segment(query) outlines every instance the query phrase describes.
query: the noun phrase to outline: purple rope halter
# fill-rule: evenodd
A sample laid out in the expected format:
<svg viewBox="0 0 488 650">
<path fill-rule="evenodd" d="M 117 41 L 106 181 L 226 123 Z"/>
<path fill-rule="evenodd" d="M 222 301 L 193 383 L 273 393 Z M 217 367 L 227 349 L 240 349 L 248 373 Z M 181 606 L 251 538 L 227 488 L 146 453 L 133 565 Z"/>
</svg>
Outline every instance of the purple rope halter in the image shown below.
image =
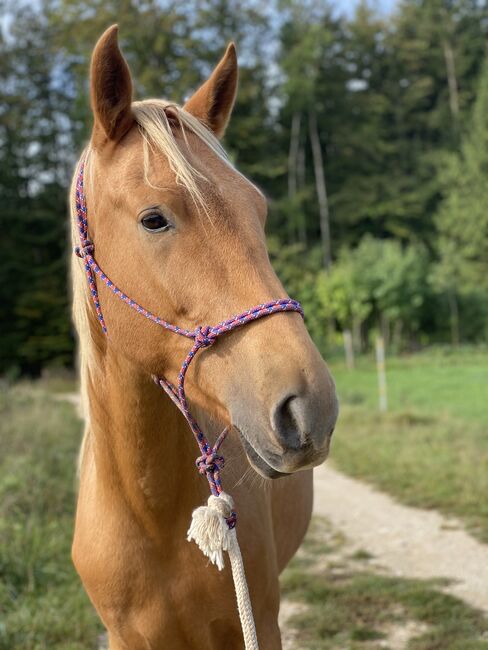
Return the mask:
<svg viewBox="0 0 488 650">
<path fill-rule="evenodd" d="M 75 254 L 84 260 L 84 266 L 91 294 L 102 330 L 107 335 L 107 330 L 99 300 L 96 279 L 97 275 L 116 296 L 141 315 L 170 331 L 193 340 L 193 344 L 184 361 L 178 376 L 177 388 L 165 378 L 153 376 L 155 383 L 163 389 L 176 405 L 185 417 L 197 441 L 201 455 L 195 460 L 198 471 L 207 477 L 212 495 L 219 496 L 222 491 L 220 472 L 224 464 L 224 458 L 219 452 L 221 445 L 230 429 L 229 425 L 224 429 L 212 447 L 190 411 L 185 392 L 185 377 L 191 362 L 199 350 L 207 348 L 216 343 L 218 337 L 258 319 L 276 313 L 291 311 L 297 312 L 303 317 L 303 309 L 297 301 L 287 298 L 264 303 L 220 323 L 214 326 L 199 326 L 192 331 L 178 327 L 153 314 L 129 297 L 110 280 L 97 264 L 94 255 L 94 244 L 88 237 L 88 227 L 86 201 L 84 191 L 84 159 L 80 164 L 76 187 L 76 202 L 77 220 L 81 245 L 74 248 Z M 236 515 L 234 511 L 227 521 L 229 528 L 234 528 L 236 521 Z"/>
</svg>

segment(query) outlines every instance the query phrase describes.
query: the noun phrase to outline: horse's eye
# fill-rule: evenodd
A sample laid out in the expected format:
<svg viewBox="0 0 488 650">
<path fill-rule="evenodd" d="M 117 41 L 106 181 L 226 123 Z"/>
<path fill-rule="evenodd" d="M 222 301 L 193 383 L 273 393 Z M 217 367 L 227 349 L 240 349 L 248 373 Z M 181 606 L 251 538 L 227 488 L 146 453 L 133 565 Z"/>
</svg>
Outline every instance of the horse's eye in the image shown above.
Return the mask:
<svg viewBox="0 0 488 650">
<path fill-rule="evenodd" d="M 172 227 L 171 223 L 161 214 L 157 213 L 152 213 L 144 216 L 141 220 L 141 222 L 145 230 L 151 232 L 164 232 L 168 230 Z"/>
</svg>

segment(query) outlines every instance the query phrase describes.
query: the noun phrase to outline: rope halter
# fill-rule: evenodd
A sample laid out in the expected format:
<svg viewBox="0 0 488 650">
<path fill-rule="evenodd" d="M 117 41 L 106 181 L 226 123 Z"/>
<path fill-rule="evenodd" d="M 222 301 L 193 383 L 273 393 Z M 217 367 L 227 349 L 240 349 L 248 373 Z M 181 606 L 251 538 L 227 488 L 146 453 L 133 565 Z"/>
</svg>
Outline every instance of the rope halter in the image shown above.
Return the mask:
<svg viewBox="0 0 488 650">
<path fill-rule="evenodd" d="M 84 176 L 85 162 L 83 158 L 79 166 L 76 188 L 76 210 L 80 244 L 74 248 L 74 253 L 83 260 L 91 295 L 102 331 L 108 334 L 98 296 L 97 277 L 121 300 L 141 315 L 167 330 L 193 340 L 193 344 L 181 366 L 178 377 L 178 383 L 176 387 L 164 377 L 152 375 L 155 383 L 162 388 L 184 415 L 193 433 L 200 450 L 196 463 L 197 470 L 207 478 L 211 494 L 207 505 L 194 510 L 187 540 L 195 540 L 201 549 L 220 569 L 224 568 L 222 551 L 228 551 L 230 559 L 246 650 L 257 650 L 258 646 L 247 585 L 241 556 L 235 530 L 237 516 L 230 496 L 223 492 L 220 473 L 224 465 L 224 458 L 219 450 L 231 427 L 226 427 L 212 446 L 190 411 L 185 392 L 185 379 L 189 366 L 199 350 L 207 349 L 214 345 L 219 337 L 258 319 L 277 313 L 293 311 L 304 315 L 300 303 L 289 298 L 280 299 L 261 304 L 214 326 L 198 326 L 193 331 L 181 328 L 153 314 L 128 296 L 104 273 L 95 260 L 95 246 L 88 236 L 87 210 L 84 189 Z"/>
</svg>

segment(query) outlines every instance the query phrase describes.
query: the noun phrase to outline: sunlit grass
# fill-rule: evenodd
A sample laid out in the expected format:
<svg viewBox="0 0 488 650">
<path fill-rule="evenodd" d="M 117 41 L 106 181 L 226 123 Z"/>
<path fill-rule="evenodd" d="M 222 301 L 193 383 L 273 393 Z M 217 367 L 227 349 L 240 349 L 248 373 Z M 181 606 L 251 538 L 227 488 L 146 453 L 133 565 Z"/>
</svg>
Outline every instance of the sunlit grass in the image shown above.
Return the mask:
<svg viewBox="0 0 488 650">
<path fill-rule="evenodd" d="M 396 357 L 387 357 L 386 365 L 389 409 L 394 412 L 414 410 L 427 412 L 431 416 L 450 416 L 455 418 L 488 425 L 488 351 L 484 349 L 467 349 L 453 350 L 449 348 L 434 349 L 420 353 Z M 337 384 L 339 395 L 343 403 L 362 406 L 376 414 L 378 405 L 378 395 L 376 369 L 373 355 L 358 358 L 355 370 L 347 370 L 344 363 L 336 360 L 331 363 L 331 368 Z"/>
<path fill-rule="evenodd" d="M 0 393 L 0 650 L 93 650 L 96 646 L 99 623 L 71 563 L 70 554 L 75 502 L 75 461 L 80 438 L 81 426 L 72 406 L 54 400 L 40 388 L 25 385 Z"/>
</svg>

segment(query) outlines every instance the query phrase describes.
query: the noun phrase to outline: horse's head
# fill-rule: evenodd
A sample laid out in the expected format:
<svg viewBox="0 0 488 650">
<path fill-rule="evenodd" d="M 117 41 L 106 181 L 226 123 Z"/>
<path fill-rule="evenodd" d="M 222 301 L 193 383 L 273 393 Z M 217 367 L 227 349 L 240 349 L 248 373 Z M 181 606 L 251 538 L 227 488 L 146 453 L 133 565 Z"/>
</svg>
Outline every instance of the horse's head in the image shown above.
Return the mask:
<svg viewBox="0 0 488 650">
<path fill-rule="evenodd" d="M 266 200 L 258 189 L 230 165 L 219 145 L 234 103 L 238 75 L 235 48 L 231 45 L 207 82 L 181 108 L 159 99 L 133 103 L 130 71 L 119 50 L 115 25 L 104 33 L 94 51 L 91 70 L 91 94 L 94 122 L 85 178 L 90 235 L 95 244 L 97 263 L 126 293 L 153 312 L 182 327 L 193 330 L 197 324 L 211 326 L 254 305 L 287 296 L 268 260 L 264 231 Z M 315 465 L 325 459 L 338 410 L 334 384 L 298 313 L 286 313 L 269 316 L 220 338 L 215 346 L 199 354 L 187 375 L 186 389 L 191 402 L 211 417 L 230 422 L 239 430 L 250 462 L 262 475 L 273 477 Z M 99 295 L 110 337 L 101 345 L 130 359 L 140 369 L 174 379 L 191 343 L 141 317 L 112 296 L 102 283 Z"/>
</svg>

